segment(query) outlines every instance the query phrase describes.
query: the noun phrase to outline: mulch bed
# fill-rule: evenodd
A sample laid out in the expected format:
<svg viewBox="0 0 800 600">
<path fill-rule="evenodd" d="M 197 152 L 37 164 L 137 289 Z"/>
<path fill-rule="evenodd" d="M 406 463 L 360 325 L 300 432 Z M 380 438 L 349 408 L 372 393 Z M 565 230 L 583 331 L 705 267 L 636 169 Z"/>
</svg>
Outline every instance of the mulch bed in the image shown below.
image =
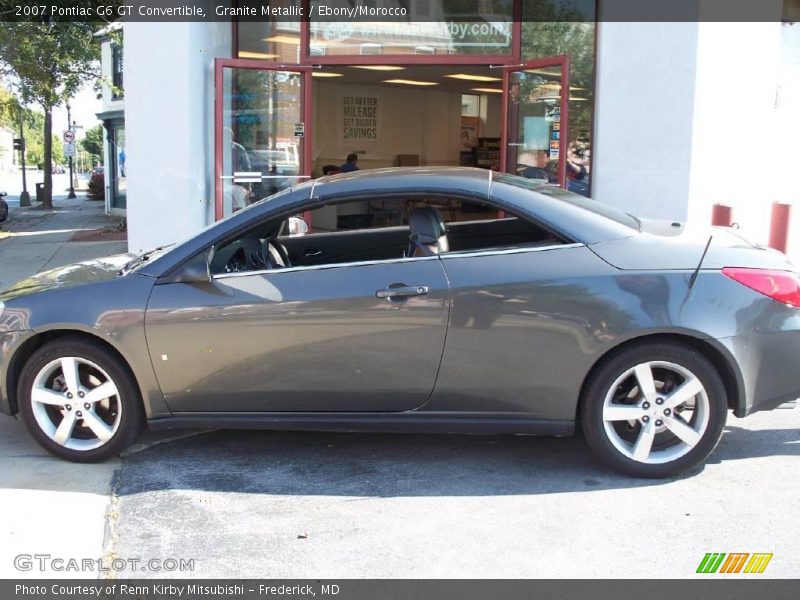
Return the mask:
<svg viewBox="0 0 800 600">
<path fill-rule="evenodd" d="M 120 225 L 113 227 L 109 227 L 98 229 L 78 231 L 71 237 L 71 241 L 76 242 L 94 242 L 117 241 L 123 241 L 127 239 L 127 232 L 126 223 L 123 221 Z"/>
</svg>

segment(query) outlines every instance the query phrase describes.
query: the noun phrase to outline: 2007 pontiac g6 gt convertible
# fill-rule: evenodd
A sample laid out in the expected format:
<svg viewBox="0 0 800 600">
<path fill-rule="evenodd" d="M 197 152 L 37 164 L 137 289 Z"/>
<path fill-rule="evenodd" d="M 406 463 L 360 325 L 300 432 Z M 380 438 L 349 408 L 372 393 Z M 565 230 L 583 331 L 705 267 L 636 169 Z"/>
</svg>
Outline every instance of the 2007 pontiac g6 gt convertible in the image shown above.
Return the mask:
<svg viewBox="0 0 800 600">
<path fill-rule="evenodd" d="M 131 444 L 145 425 L 151 429 L 193 427 L 571 435 L 581 429 L 591 447 L 610 467 L 635 476 L 664 478 L 701 464 L 715 449 L 730 411 L 738 418 L 800 397 L 800 279 L 782 253 L 749 244 L 734 232 L 720 229 L 695 238 L 679 224 L 644 221 L 588 199 L 514 176 L 461 168 L 413 168 L 364 171 L 311 180 L 236 212 L 183 243 L 135 256 L 127 255 L 86 262 L 42 273 L 18 283 L 0 295 L 0 411 L 20 415 L 37 443 L 61 458 L 83 462 L 104 460 Z"/>
</svg>

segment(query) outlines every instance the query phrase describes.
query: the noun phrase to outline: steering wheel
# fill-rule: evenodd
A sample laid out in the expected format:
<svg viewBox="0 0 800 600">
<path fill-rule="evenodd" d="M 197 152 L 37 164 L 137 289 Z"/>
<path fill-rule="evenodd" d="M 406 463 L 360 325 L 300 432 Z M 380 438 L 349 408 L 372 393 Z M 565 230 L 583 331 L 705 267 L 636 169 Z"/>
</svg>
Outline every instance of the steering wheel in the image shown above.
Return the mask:
<svg viewBox="0 0 800 600">
<path fill-rule="evenodd" d="M 240 272 L 264 270 L 271 268 L 264 255 L 264 250 L 259 239 L 256 237 L 249 236 L 242 239 L 237 243 L 238 247 L 229 258 L 225 265 L 225 272 Z"/>
<path fill-rule="evenodd" d="M 267 252 L 266 253 L 270 263 L 271 268 L 290 268 L 292 265 L 285 247 L 276 240 L 272 239 L 268 239 L 265 244 Z M 283 264 L 275 264 L 276 262 L 272 257 L 272 253 L 273 249 Z"/>
</svg>

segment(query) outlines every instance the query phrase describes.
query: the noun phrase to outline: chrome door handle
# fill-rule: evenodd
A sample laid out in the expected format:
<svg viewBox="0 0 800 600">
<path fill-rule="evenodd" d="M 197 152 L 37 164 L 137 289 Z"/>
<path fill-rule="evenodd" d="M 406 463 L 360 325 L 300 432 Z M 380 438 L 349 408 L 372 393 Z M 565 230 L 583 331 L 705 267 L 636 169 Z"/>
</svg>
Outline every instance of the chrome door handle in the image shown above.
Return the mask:
<svg viewBox="0 0 800 600">
<path fill-rule="evenodd" d="M 421 286 L 410 286 L 392 287 L 376 291 L 375 297 L 389 299 L 405 297 L 426 295 L 430 292 L 429 287 L 420 285 Z"/>
<path fill-rule="evenodd" d="M 303 254 L 307 257 L 317 257 L 322 255 L 323 254 L 322 250 L 314 249 L 308 249 Z"/>
</svg>

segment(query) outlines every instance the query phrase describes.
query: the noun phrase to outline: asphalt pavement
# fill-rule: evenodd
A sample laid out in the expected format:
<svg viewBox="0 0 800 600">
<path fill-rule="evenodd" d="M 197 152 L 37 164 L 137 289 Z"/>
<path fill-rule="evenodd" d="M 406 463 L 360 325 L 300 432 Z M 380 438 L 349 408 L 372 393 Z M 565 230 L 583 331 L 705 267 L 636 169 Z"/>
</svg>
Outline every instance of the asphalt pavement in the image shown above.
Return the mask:
<svg viewBox="0 0 800 600">
<path fill-rule="evenodd" d="M 308 577 L 315 578 L 532 577 L 691 578 L 706 552 L 767 552 L 775 554 L 764 574 L 746 577 L 796 577 L 800 553 L 800 486 L 800 410 L 779 409 L 740 420 L 730 416 L 722 442 L 705 467 L 682 478 L 658 481 L 637 480 L 611 473 L 593 458 L 584 440 L 528 437 L 197 431 L 149 434 L 121 458 L 101 465 L 75 465 L 50 457 L 30 439 L 19 420 L 0 416 L 0 505 L 9 509 L 0 523 L 0 577 Z M 73 232 L 113 224 L 97 203 L 59 199 L 46 216 L 14 207 L 0 243 L 0 285 L 56 264 L 124 250 L 124 242 L 73 242 Z M 109 571 L 75 572 L 50 568 L 21 572 L 14 567 L 14 557 L 24 553 L 64 558 L 103 560 L 103 569 L 125 560 Z M 187 571 L 158 569 L 167 560 L 183 561 Z"/>
</svg>

